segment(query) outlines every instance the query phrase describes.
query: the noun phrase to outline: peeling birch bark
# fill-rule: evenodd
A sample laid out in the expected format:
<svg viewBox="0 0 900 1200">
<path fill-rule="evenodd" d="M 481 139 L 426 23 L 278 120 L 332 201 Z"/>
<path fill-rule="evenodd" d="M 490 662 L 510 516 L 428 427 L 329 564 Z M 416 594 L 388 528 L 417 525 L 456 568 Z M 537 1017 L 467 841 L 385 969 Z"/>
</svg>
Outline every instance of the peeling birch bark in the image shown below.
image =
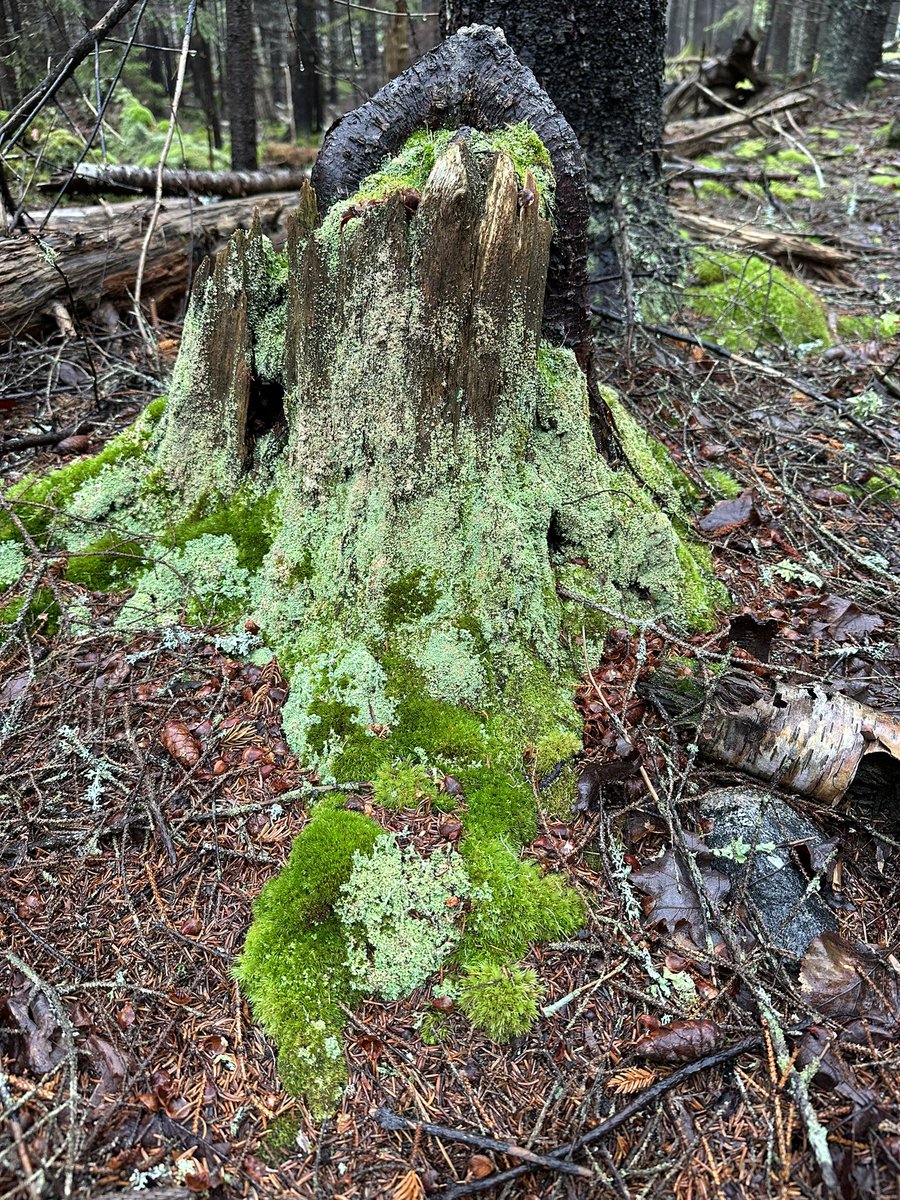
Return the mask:
<svg viewBox="0 0 900 1200">
<path fill-rule="evenodd" d="M 683 664 L 667 663 L 651 676 L 645 691 L 676 724 L 696 729 L 701 750 L 710 759 L 740 769 L 755 777 L 829 804 L 838 801 L 852 783 L 864 756 L 884 753 L 895 760 L 900 773 L 900 721 L 816 683 L 798 686 L 761 680 L 746 672 L 732 671 L 707 683 L 696 674 L 683 674 Z"/>
</svg>

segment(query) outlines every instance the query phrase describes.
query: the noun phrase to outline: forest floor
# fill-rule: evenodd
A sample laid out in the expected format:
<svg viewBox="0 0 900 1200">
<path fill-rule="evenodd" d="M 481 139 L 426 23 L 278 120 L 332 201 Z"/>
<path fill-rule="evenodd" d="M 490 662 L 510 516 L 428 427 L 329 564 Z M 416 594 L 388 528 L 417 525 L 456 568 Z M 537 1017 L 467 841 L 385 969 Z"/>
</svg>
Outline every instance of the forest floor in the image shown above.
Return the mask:
<svg viewBox="0 0 900 1200">
<path fill-rule="evenodd" d="M 823 1196 L 830 1166 L 844 1196 L 895 1196 L 900 1162 L 900 998 L 897 788 L 828 807 L 796 796 L 789 801 L 822 835 L 808 855 L 842 934 L 871 948 L 800 965 L 759 940 L 740 966 L 685 939 L 702 906 L 672 851 L 697 831 L 696 796 L 747 778 L 698 758 L 637 691 L 662 654 L 685 645 L 661 627 L 616 631 L 577 692 L 594 780 L 570 815 L 545 814 L 531 857 L 567 875 L 587 902 L 586 926 L 572 942 L 535 948 L 529 957 L 546 990 L 545 1013 L 529 1033 L 499 1048 L 423 988 L 396 1002 L 369 1000 L 347 1018 L 350 1084 L 336 1117 L 320 1125 L 278 1085 L 273 1048 L 255 1024 L 230 975 L 261 887 L 279 869 L 307 818 L 302 786 L 314 778 L 283 741 L 280 716 L 287 690 L 277 667 L 246 666 L 217 630 L 151 633 L 127 640 L 112 627 L 119 597 L 86 596 L 94 628 L 77 636 L 39 628 L 7 649 L 0 686 L 0 796 L 5 807 L 0 888 L 1 1195 L 102 1197 L 147 1188 L 150 1195 L 381 1197 L 620 1197 Z M 831 315 L 876 317 L 878 330 L 799 357 L 769 344 L 740 351 L 749 364 L 637 327 L 629 349 L 598 332 L 602 370 L 697 486 L 699 530 L 735 603 L 716 630 L 688 639 L 705 662 L 723 653 L 769 661 L 789 681 L 821 679 L 884 712 L 900 717 L 900 596 L 892 579 L 900 566 L 900 332 L 884 314 L 900 311 L 900 151 L 886 148 L 878 132 L 900 108 L 890 91 L 860 110 L 816 105 L 793 135 L 814 158 L 827 186 L 777 203 L 740 182 L 726 191 L 677 183 L 675 203 L 700 214 L 815 235 L 853 256 L 839 276 L 807 278 Z M 9 344 L 0 359 L 0 445 L 6 482 L 97 449 L 164 388 L 179 332 L 169 327 L 152 355 L 129 331 Z M 595 1171 L 593 1180 L 539 1169 L 504 1184 L 497 1178 L 521 1157 L 423 1132 L 387 1132 L 373 1116 L 379 1108 L 548 1155 L 619 1113 L 620 1124 L 576 1157 Z M 425 852 L 454 836 L 437 810 L 383 811 L 364 789 L 351 801 Z M 824 1054 L 815 1081 L 797 1086 L 799 1063 L 778 1061 L 778 1027 L 797 1051 L 803 1029 Z M 690 311 L 688 298 L 675 331 L 721 342 L 722 330 Z M 656 896 L 639 903 L 626 875 L 654 863 Z M 73 428 L 76 441 L 28 446 L 22 441 Z M 746 1039 L 744 1052 L 723 1062 L 715 1054 Z M 724 164 L 747 162 L 724 147 L 714 153 Z M 692 1057 L 701 1064 L 690 1078 L 677 1074 Z"/>
</svg>

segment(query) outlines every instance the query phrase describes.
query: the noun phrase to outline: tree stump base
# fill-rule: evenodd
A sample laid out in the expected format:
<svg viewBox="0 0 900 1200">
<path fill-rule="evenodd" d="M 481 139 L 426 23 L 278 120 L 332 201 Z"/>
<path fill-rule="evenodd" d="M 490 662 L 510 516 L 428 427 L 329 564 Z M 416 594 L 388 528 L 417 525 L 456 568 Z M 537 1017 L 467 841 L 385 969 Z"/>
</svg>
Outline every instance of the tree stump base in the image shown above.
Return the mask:
<svg viewBox="0 0 900 1200">
<path fill-rule="evenodd" d="M 403 857 L 372 817 L 345 808 L 340 794 L 318 802 L 284 872 L 263 891 L 237 973 L 259 1019 L 279 1043 L 282 1079 L 324 1113 L 335 1103 L 347 1074 L 339 1045 L 347 1005 L 364 993 L 359 955 L 378 961 L 381 995 L 398 995 L 424 982 L 451 951 L 464 988 L 496 987 L 510 1011 L 494 1028 L 508 1031 L 536 1008 L 534 981 L 515 965 L 533 941 L 572 933 L 583 917 L 575 893 L 517 856 L 537 832 L 537 805 L 567 813 L 582 730 L 572 699 L 577 675 L 598 657 L 609 618 L 558 593 L 643 617 L 669 615 L 685 624 L 703 622 L 718 595 L 702 557 L 685 537 L 678 474 L 663 450 L 642 433 L 610 390 L 602 395 L 627 461 L 616 471 L 598 454 L 590 422 L 586 378 L 572 351 L 541 341 L 543 299 L 552 237 L 553 174 L 545 149 L 532 131 L 519 127 L 492 136 L 469 131 L 418 135 L 354 196 L 335 204 L 318 225 L 313 194 L 305 189 L 284 255 L 277 255 L 258 227 L 235 235 L 228 249 L 198 277 L 165 415 L 154 409 L 98 457 L 18 489 L 15 509 L 32 528 L 66 547 L 87 582 L 135 587 L 118 618 L 121 628 L 184 620 L 259 630 L 260 654 L 276 654 L 290 682 L 284 729 L 292 748 L 326 780 L 372 786 L 373 807 L 451 810 L 452 863 L 466 868 L 454 898 L 466 920 L 436 898 L 437 875 Z M 368 895 L 377 910 L 364 940 L 350 916 Z M 136 570 L 134 544 L 150 533 L 155 540 Z M 130 541 L 127 558 L 109 536 Z"/>
</svg>

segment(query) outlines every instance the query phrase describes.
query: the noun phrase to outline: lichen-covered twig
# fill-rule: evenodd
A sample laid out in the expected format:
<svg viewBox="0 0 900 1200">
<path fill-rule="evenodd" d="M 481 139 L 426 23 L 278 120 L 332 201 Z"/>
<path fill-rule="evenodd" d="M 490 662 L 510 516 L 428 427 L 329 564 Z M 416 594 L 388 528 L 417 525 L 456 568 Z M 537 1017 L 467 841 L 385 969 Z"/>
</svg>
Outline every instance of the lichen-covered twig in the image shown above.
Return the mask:
<svg viewBox="0 0 900 1200">
<path fill-rule="evenodd" d="M 593 1178 L 594 1173 L 587 1168 L 554 1156 L 538 1154 L 514 1143 L 432 1123 L 410 1120 L 395 1113 L 387 1107 L 379 1107 L 375 1113 L 375 1119 L 382 1128 L 391 1131 L 404 1131 L 423 1133 L 464 1144 L 479 1149 L 504 1154 L 521 1160 L 525 1163 L 585 1178 Z"/>
</svg>

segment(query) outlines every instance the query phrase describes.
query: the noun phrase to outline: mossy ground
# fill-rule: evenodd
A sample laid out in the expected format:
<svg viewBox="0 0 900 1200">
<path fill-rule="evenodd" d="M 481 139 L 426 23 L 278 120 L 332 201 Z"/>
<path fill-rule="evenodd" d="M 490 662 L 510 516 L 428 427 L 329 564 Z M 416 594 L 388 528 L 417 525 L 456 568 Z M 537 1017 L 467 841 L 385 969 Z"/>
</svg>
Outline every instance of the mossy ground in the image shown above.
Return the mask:
<svg viewBox="0 0 900 1200">
<path fill-rule="evenodd" d="M 208 431 L 185 429 L 190 371 L 176 371 L 170 408 L 158 402 L 101 454 L 15 488 L 10 498 L 32 535 L 68 556 L 69 581 L 100 590 L 133 588 L 118 621 L 128 629 L 178 621 L 241 628 L 250 617 L 291 680 L 284 730 L 296 753 L 337 784 L 372 782 L 375 801 L 394 811 L 422 804 L 454 809 L 464 828 L 459 848 L 420 870 L 438 897 L 441 877 L 454 881 L 452 919 L 425 926 L 411 920 L 431 903 L 413 887 L 415 859 L 381 841 L 378 821 L 346 808 L 340 791 L 317 801 L 284 869 L 262 891 L 236 973 L 259 1021 L 278 1043 L 282 1080 L 321 1114 L 334 1105 L 346 1077 L 341 1038 L 346 1011 L 365 991 L 361 959 L 425 964 L 378 986 L 383 995 L 406 991 L 441 960 L 464 977 L 475 1020 L 486 988 L 494 998 L 493 1034 L 519 1030 L 536 1012 L 536 988 L 517 966 L 533 942 L 572 934 L 584 917 L 581 901 L 563 880 L 519 856 L 537 832 L 536 782 L 579 754 L 582 729 L 572 701 L 577 675 L 601 650 L 607 618 L 557 596 L 558 585 L 638 618 L 666 616 L 684 627 L 704 625 L 723 596 L 687 526 L 692 492 L 663 448 L 645 435 L 613 391 L 603 393 L 627 460 L 617 471 L 598 457 L 589 425 L 585 381 L 571 353 L 545 345 L 530 363 L 516 346 L 500 347 L 516 366 L 487 443 L 465 428 L 424 454 L 398 417 L 405 391 L 394 386 L 388 345 L 385 373 L 372 381 L 347 348 L 345 371 L 305 425 L 306 445 L 260 444 L 244 472 L 199 466 L 205 488 L 167 468 L 190 469 L 191 448 L 214 442 Z M 265 361 L 268 379 L 283 338 L 285 262 L 269 248 L 256 257 L 264 278 L 253 285 L 251 362 Z M 419 135 L 360 190 L 369 197 L 421 184 L 450 135 Z M 511 152 L 521 179 L 529 168 L 552 191 L 546 152 L 531 132 L 518 126 L 493 138 L 498 148 Z M 389 861 L 407 880 L 406 892 L 368 886 Z M 18 564 L 19 533 L 7 524 L 9 575 Z M 330 213 L 316 235 L 326 245 L 341 236 Z M 186 319 L 183 355 L 194 353 L 197 315 Z M 452 795 L 438 786 L 449 775 L 459 783 Z M 352 901 L 369 896 L 366 920 Z M 285 411 L 296 420 L 296 397 L 288 396 Z M 376 414 L 371 430 L 363 428 L 369 404 Z M 15 604 L 14 579 L 3 602 Z"/>
<path fill-rule="evenodd" d="M 784 348 L 826 349 L 831 343 L 826 310 L 816 293 L 796 277 L 756 256 L 704 250 L 695 251 L 693 270 L 694 282 L 686 289 L 685 300 L 691 309 L 712 319 L 712 335 L 728 348 L 738 351 L 757 348 L 765 343 Z"/>
</svg>

